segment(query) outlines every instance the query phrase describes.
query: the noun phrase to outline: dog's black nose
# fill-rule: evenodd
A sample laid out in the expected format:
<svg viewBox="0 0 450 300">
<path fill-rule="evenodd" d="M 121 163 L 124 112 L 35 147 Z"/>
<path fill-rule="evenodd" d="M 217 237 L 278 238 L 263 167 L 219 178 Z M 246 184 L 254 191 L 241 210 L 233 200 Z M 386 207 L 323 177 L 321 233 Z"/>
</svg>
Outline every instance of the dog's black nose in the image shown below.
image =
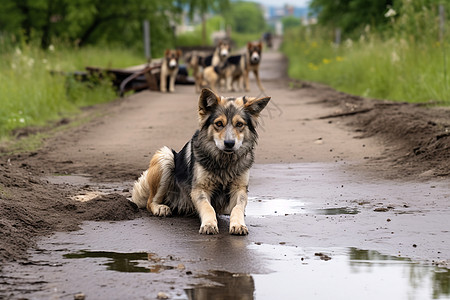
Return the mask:
<svg viewBox="0 0 450 300">
<path fill-rule="evenodd" d="M 235 143 L 235 141 L 233 140 L 225 140 L 224 143 L 224 145 L 226 149 L 230 149 L 234 147 Z"/>
</svg>

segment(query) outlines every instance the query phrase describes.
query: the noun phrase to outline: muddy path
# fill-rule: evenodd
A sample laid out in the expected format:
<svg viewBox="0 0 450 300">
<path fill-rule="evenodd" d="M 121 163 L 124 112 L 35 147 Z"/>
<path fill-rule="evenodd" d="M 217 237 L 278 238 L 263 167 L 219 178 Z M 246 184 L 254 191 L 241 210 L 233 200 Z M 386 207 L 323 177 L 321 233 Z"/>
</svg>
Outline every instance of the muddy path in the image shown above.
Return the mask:
<svg viewBox="0 0 450 300">
<path fill-rule="evenodd" d="M 273 99 L 262 117 L 255 163 L 251 176 L 247 222 L 251 234 L 245 237 L 229 236 L 227 232 L 228 219 L 224 215 L 219 222 L 219 236 L 198 235 L 199 220 L 195 218 L 155 218 L 145 211 L 140 211 L 128 201 L 133 182 L 147 166 L 152 154 L 164 144 L 178 151 L 195 131 L 197 124 L 197 97 L 192 86 L 178 86 L 173 94 L 144 92 L 91 109 L 92 120 L 80 126 L 60 132 L 47 140 L 43 148 L 33 153 L 0 157 L 1 256 L 0 296 L 7 298 L 46 299 L 50 298 L 73 299 L 75 294 L 82 293 L 89 299 L 155 299 L 160 292 L 173 299 L 210 299 L 219 295 L 231 299 L 292 299 L 316 296 L 320 299 L 347 298 L 349 288 L 358 299 L 396 298 L 401 299 L 450 298 L 450 223 L 449 219 L 450 121 L 448 108 L 432 108 L 367 99 L 344 94 L 318 84 L 292 81 L 286 77 L 286 60 L 277 52 L 264 52 L 261 74 L 266 91 Z M 260 95 L 255 84 L 251 96 Z"/>
</svg>

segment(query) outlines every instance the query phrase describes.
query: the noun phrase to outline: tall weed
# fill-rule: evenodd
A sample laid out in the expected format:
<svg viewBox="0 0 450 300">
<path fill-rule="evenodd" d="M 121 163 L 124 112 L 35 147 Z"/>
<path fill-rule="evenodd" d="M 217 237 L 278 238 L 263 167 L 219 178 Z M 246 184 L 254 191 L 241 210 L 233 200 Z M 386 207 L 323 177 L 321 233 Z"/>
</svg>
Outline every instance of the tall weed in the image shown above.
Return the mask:
<svg viewBox="0 0 450 300">
<path fill-rule="evenodd" d="M 439 41 L 438 17 L 435 9 L 423 7 L 417 13 L 412 6 L 412 1 L 405 1 L 400 15 L 391 19 L 392 25 L 390 31 L 381 33 L 371 32 L 369 25 L 357 40 L 348 39 L 337 45 L 332 42 L 333 32 L 329 29 L 317 26 L 299 27 L 291 29 L 285 33 L 282 49 L 289 59 L 289 75 L 294 78 L 321 82 L 332 86 L 339 90 L 353 94 L 376 98 L 413 102 L 431 102 L 450 106 L 450 77 L 447 73 L 450 68 L 450 63 L 448 57 L 449 45 L 445 40 Z"/>
<path fill-rule="evenodd" d="M 47 122 L 78 111 L 79 107 L 90 105 L 114 99 L 116 95 L 109 80 L 100 80 L 96 85 L 77 82 L 72 77 L 63 75 L 76 70 L 82 70 L 87 66 L 112 67 L 123 67 L 145 62 L 144 58 L 126 49 L 106 49 L 94 47 L 76 49 L 62 45 L 52 46 L 46 51 L 41 50 L 38 46 L 28 45 L 13 45 L 3 39 L 0 43 L 0 138 L 8 136 L 13 129 L 29 126 L 41 126 Z"/>
</svg>

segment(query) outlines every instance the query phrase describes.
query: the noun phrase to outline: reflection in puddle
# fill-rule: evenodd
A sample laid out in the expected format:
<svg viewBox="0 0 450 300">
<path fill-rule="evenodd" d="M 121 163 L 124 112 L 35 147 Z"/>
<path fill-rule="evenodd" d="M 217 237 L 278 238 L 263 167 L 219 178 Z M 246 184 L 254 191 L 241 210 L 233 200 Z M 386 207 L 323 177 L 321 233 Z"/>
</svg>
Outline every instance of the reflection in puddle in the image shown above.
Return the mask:
<svg viewBox="0 0 450 300">
<path fill-rule="evenodd" d="M 246 208 L 246 215 L 251 216 L 260 216 L 277 215 L 282 216 L 290 214 L 301 214 L 306 213 L 305 208 L 305 203 L 298 199 L 287 199 L 267 197 L 248 197 L 248 204 Z"/>
<path fill-rule="evenodd" d="M 107 266 L 107 270 L 122 272 L 137 273 L 157 273 L 163 270 L 173 269 L 176 267 L 163 265 L 161 259 L 155 256 L 155 254 L 142 252 L 128 253 L 122 253 L 99 251 L 78 251 L 80 252 L 66 254 L 62 256 L 67 259 L 84 259 L 89 258 L 100 259 L 101 261 L 108 260 L 100 264 Z M 94 262 L 98 263 L 98 259 Z"/>
<path fill-rule="evenodd" d="M 294 247 L 275 245 L 255 245 L 250 246 L 251 249 L 259 249 L 267 259 L 270 265 L 276 272 L 269 274 L 257 274 L 253 275 L 255 283 L 255 299 L 400 299 L 450 299 L 450 273 L 448 269 L 414 263 L 409 259 L 385 255 L 375 251 L 362 250 L 354 248 L 342 249 L 328 249 L 324 253 L 332 259 L 323 260 L 315 254 L 323 252 L 316 249 L 302 249 Z M 272 283 L 277 282 L 275 289 Z"/>
<path fill-rule="evenodd" d="M 313 210 L 313 213 L 319 215 L 349 215 L 358 214 L 359 212 L 359 210 L 355 208 L 345 207 L 337 207 L 339 208 L 335 208 L 317 209 Z"/>
<path fill-rule="evenodd" d="M 347 207 L 339 207 L 319 209 L 311 209 L 306 206 L 306 203 L 298 199 L 289 199 L 265 197 L 249 197 L 245 215 L 252 216 L 282 216 L 294 214 L 305 214 L 310 213 L 318 215 L 350 215 L 357 214 L 360 212 L 357 208 Z"/>
<path fill-rule="evenodd" d="M 211 280 L 215 285 L 203 285 L 184 290 L 189 300 L 226 299 L 235 299 L 244 300 L 253 299 L 255 284 L 252 276 L 247 274 L 231 273 L 223 271 L 214 271 L 207 275 L 201 276 L 201 278 Z"/>
<path fill-rule="evenodd" d="M 329 249 L 325 253 L 330 256 L 331 260 L 323 260 L 317 256 L 317 249 L 301 249 L 293 247 L 263 244 L 249 247 L 263 252 L 276 272 L 268 274 L 236 274 L 220 271 L 216 271 L 201 277 L 217 284 L 198 286 L 185 290 L 189 300 L 218 299 L 411 299 L 450 299 L 450 273 L 448 269 L 413 263 L 410 259 L 380 254 L 378 251 L 362 250 L 354 248 L 344 249 Z"/>
</svg>

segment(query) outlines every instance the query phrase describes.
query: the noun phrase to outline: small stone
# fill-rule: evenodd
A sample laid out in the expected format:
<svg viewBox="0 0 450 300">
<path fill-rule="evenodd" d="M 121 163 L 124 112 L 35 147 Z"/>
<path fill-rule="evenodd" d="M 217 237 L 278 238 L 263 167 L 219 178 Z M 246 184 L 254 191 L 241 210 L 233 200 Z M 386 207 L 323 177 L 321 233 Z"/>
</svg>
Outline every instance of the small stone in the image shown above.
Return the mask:
<svg viewBox="0 0 450 300">
<path fill-rule="evenodd" d="M 390 210 L 386 207 L 377 207 L 379 208 L 375 208 L 374 211 L 377 212 L 386 212 Z"/>
<path fill-rule="evenodd" d="M 169 297 L 166 293 L 162 292 L 158 292 L 157 297 L 157 299 L 169 299 Z"/>
<path fill-rule="evenodd" d="M 76 294 L 74 296 L 74 300 L 85 300 L 86 296 L 85 298 L 85 294 L 81 293 Z"/>
</svg>

